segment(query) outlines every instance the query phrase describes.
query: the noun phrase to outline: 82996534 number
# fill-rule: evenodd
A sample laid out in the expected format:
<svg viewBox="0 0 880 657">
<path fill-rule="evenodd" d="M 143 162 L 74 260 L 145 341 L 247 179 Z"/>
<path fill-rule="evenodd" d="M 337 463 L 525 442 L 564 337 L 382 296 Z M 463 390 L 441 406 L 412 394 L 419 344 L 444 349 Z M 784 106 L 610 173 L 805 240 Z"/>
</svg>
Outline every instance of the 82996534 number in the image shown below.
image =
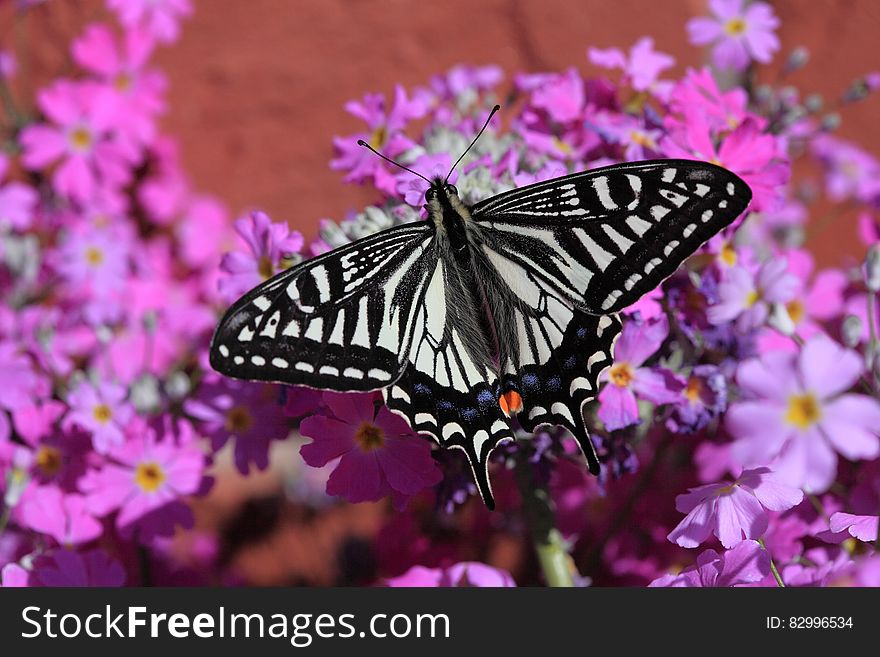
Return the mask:
<svg viewBox="0 0 880 657">
<path fill-rule="evenodd" d="M 789 617 L 788 625 L 789 629 L 851 629 L 853 625 L 852 617 L 822 617 L 818 616 L 796 617 Z"/>
</svg>

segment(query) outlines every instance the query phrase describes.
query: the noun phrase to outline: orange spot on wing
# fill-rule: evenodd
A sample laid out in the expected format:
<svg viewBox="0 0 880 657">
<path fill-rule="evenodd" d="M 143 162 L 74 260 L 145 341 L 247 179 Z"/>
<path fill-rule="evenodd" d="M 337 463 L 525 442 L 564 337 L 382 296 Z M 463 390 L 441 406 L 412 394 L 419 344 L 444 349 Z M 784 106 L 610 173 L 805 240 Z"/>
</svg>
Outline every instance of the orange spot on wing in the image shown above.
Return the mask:
<svg viewBox="0 0 880 657">
<path fill-rule="evenodd" d="M 522 399 L 519 393 L 513 390 L 511 390 L 502 394 L 499 398 L 499 405 L 503 412 L 508 417 L 510 417 L 512 413 L 517 413 L 521 411 L 523 407 Z"/>
</svg>

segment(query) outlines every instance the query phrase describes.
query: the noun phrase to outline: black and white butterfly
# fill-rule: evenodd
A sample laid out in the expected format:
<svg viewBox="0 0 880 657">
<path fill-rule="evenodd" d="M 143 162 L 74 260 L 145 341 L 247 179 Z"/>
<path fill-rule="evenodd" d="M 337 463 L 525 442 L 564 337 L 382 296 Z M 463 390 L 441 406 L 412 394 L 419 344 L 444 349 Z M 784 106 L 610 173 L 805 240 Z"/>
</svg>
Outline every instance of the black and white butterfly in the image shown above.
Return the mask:
<svg viewBox="0 0 880 657">
<path fill-rule="evenodd" d="M 425 197 L 428 219 L 390 228 L 313 258 L 277 275 L 243 296 L 227 311 L 213 337 L 209 361 L 216 371 L 235 378 L 286 383 L 338 391 L 383 391 L 388 407 L 404 417 L 415 431 L 431 435 L 441 446 L 464 450 L 485 503 L 494 506 L 487 468 L 489 455 L 499 443 L 515 438 L 509 420 L 515 415 L 523 428 L 533 432 L 542 424 L 565 426 L 576 437 L 594 475 L 600 468 L 583 416 L 583 405 L 597 395 L 600 372 L 612 364 L 614 342 L 622 327 L 616 314 L 657 286 L 702 244 L 736 219 L 747 207 L 752 191 L 739 177 L 724 168 L 699 161 L 659 160 L 613 165 L 507 191 L 469 207 L 462 202 L 455 187 L 438 178 L 432 181 Z"/>
</svg>

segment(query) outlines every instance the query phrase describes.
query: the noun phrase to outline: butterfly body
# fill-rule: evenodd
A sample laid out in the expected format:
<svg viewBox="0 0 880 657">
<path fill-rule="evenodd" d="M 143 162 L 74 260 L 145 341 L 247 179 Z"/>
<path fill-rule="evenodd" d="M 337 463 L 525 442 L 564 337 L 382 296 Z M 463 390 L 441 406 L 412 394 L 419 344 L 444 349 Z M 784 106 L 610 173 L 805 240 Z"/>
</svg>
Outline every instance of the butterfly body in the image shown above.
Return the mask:
<svg viewBox="0 0 880 657">
<path fill-rule="evenodd" d="M 432 436 L 440 445 L 465 451 L 484 501 L 493 506 L 487 468 L 489 455 L 499 443 L 514 439 L 511 419 L 530 432 L 545 424 L 564 426 L 577 438 L 593 473 L 599 466 L 584 420 L 583 405 L 598 394 L 600 373 L 613 363 L 613 345 L 622 325 L 616 315 L 668 276 L 705 241 L 732 222 L 746 207 L 752 194 L 743 181 L 725 169 L 701 162 L 662 160 L 611 166 L 515 189 L 470 206 L 462 202 L 455 187 L 439 179 L 432 181 L 424 201 L 429 219 L 388 229 L 302 263 L 268 280 L 234 304 L 222 320 L 211 343 L 211 365 L 220 372 L 238 378 L 280 382 L 341 391 L 383 390 L 387 406 L 404 417 L 415 431 Z"/>
</svg>

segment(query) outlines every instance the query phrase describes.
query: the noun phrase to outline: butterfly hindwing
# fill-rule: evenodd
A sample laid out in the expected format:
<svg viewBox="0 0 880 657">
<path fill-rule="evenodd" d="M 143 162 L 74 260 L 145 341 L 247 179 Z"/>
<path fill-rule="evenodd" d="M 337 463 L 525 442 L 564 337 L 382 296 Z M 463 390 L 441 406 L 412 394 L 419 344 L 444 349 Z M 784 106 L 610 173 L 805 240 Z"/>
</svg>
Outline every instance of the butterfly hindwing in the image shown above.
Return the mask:
<svg viewBox="0 0 880 657">
<path fill-rule="evenodd" d="M 234 378 L 271 381 L 342 391 L 367 391 L 386 387 L 396 380 L 404 367 L 420 291 L 437 258 L 431 244 L 434 233 L 425 222 L 396 227 L 362 239 L 305 262 L 275 276 L 245 295 L 228 310 L 214 334 L 210 354 L 212 368 Z"/>
<path fill-rule="evenodd" d="M 663 160 L 615 165 L 520 188 L 499 195 L 473 206 L 471 215 L 491 237 L 496 249 L 505 257 L 536 273 L 542 284 L 550 286 L 581 310 L 595 314 L 609 314 L 623 309 L 657 286 L 706 241 L 735 220 L 745 209 L 752 195 L 747 185 L 734 174 L 718 166 L 702 162 L 682 160 Z"/>
</svg>

